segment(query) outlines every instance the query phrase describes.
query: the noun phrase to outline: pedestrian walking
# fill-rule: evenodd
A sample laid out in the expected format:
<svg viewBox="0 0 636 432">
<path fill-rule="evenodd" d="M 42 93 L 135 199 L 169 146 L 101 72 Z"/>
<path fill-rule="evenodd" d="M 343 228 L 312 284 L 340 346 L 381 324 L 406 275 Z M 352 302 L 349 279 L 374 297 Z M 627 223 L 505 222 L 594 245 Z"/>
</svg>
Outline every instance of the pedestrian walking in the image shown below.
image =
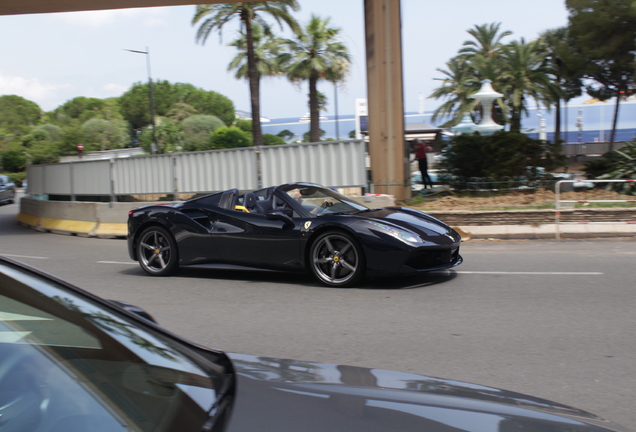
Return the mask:
<svg viewBox="0 0 636 432">
<path fill-rule="evenodd" d="M 419 168 L 422 177 L 422 181 L 425 190 L 427 187 L 432 189 L 432 183 L 430 178 L 428 174 L 428 166 L 427 153 L 430 146 L 418 139 L 414 139 L 413 146 L 411 152 L 415 155 L 413 160 L 417 160 Z"/>
</svg>

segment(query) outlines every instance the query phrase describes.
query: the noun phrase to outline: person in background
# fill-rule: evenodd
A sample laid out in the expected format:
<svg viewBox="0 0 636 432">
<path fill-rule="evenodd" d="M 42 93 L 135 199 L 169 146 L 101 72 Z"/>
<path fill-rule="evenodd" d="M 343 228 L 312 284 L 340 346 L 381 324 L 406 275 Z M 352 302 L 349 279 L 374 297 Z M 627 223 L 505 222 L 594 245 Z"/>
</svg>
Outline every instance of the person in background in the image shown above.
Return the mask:
<svg viewBox="0 0 636 432">
<path fill-rule="evenodd" d="M 411 151 L 414 155 L 414 160 L 418 160 L 419 169 L 422 177 L 422 181 L 425 190 L 427 187 L 432 189 L 432 183 L 430 178 L 428 174 L 428 168 L 427 153 L 430 146 L 418 139 L 414 139 L 413 146 Z"/>
</svg>

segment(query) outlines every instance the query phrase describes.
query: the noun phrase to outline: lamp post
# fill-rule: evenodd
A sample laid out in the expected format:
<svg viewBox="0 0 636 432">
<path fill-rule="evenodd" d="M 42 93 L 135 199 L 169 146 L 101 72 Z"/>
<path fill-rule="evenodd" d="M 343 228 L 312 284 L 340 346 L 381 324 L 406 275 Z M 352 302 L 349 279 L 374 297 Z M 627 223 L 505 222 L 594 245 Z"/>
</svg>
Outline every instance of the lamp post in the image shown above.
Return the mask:
<svg viewBox="0 0 636 432">
<path fill-rule="evenodd" d="M 155 112 L 154 93 L 153 84 L 151 76 L 150 57 L 149 47 L 146 47 L 146 51 L 133 50 L 129 49 L 123 49 L 130 52 L 142 54 L 146 55 L 147 65 L 147 69 L 149 85 L 149 100 L 151 117 L 152 133 L 152 139 L 153 141 L 151 147 L 152 153 L 156 154 L 157 150 L 156 129 L 155 116 Z"/>
</svg>

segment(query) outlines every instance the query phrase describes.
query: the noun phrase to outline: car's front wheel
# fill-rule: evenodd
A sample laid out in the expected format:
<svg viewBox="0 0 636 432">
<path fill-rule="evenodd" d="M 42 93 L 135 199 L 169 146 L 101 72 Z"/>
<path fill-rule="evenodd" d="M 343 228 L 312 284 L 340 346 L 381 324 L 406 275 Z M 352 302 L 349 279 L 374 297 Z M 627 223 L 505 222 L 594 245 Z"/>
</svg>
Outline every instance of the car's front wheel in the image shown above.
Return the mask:
<svg viewBox="0 0 636 432">
<path fill-rule="evenodd" d="M 137 258 L 142 269 L 151 275 L 160 276 L 164 276 L 174 274 L 178 269 L 178 252 L 176 243 L 171 233 L 161 227 L 153 226 L 144 230 L 140 236 L 137 245 Z"/>
<path fill-rule="evenodd" d="M 310 252 L 310 265 L 312 272 L 317 279 L 327 285 L 337 287 L 345 287 L 353 285 L 363 277 L 365 270 L 365 260 L 363 252 L 357 241 L 351 236 L 343 232 L 330 231 L 320 235 L 312 245 Z"/>
</svg>

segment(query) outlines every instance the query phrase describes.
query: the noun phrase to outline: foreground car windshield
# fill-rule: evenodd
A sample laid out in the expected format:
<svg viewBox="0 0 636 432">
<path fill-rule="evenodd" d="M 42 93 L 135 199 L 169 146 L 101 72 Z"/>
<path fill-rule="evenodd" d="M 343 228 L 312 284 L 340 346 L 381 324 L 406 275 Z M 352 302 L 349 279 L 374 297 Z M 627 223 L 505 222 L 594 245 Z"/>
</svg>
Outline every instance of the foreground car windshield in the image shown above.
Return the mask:
<svg viewBox="0 0 636 432">
<path fill-rule="evenodd" d="M 124 431 L 180 431 L 201 430 L 216 397 L 213 374 L 192 359 L 197 356 L 185 347 L 160 334 L 148 330 L 133 321 L 45 279 L 0 263 L 0 431 L 45 431 L 58 432 L 75 430 Z"/>
<path fill-rule="evenodd" d="M 296 185 L 283 189 L 287 194 L 309 212 L 318 216 L 323 216 L 337 213 L 339 214 L 356 213 L 362 211 L 368 210 L 368 208 L 331 189 L 312 186 L 307 186 Z"/>
</svg>

